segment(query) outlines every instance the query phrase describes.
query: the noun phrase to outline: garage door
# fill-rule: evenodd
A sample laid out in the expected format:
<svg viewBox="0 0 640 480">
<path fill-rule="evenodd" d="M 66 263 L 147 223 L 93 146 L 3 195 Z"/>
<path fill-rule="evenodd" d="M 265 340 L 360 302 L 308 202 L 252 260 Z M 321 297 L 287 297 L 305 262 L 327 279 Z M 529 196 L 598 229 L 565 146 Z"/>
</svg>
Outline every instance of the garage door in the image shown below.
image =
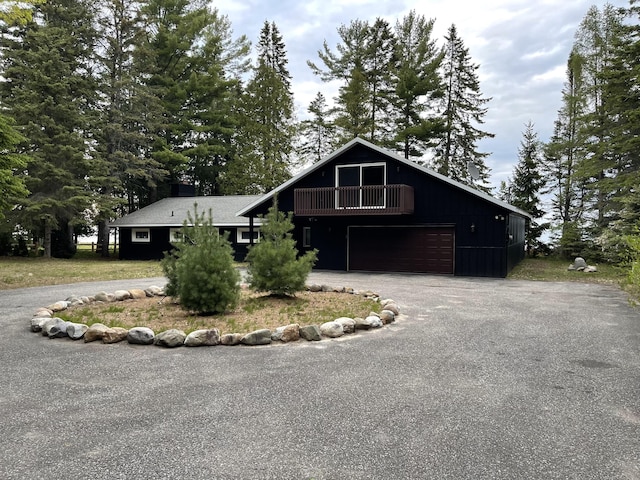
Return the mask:
<svg viewBox="0 0 640 480">
<path fill-rule="evenodd" d="M 402 226 L 368 227 L 350 226 L 348 234 L 349 270 L 409 272 L 417 272 L 447 274 L 454 274 L 454 227 L 418 227 Z"/>
</svg>

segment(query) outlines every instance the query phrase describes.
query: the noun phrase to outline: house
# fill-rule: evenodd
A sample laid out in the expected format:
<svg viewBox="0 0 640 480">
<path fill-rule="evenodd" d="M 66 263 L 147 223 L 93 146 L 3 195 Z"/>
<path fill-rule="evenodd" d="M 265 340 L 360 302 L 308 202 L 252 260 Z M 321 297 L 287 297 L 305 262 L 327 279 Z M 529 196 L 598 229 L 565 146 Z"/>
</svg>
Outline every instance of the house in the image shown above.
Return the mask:
<svg viewBox="0 0 640 480">
<path fill-rule="evenodd" d="M 251 195 L 229 196 L 207 196 L 195 197 L 192 190 L 182 184 L 172 190 L 172 197 L 163 199 L 114 221 L 109 227 L 119 229 L 119 258 L 124 259 L 161 259 L 166 251 L 171 250 L 171 242 L 180 241 L 180 230 L 189 213 L 194 214 L 194 204 L 197 204 L 198 213 L 207 215 L 211 209 L 213 223 L 221 232 L 229 232 L 229 240 L 233 248 L 236 261 L 244 261 L 251 239 L 258 240 L 260 221 L 256 220 L 251 226 L 252 219 L 239 217 L 234 214 L 247 205 L 259 200 L 262 196 Z"/>
<path fill-rule="evenodd" d="M 266 213 L 276 195 L 279 210 L 293 212 L 294 237 L 301 252 L 318 249 L 317 270 L 415 272 L 469 276 L 504 277 L 524 256 L 525 221 L 531 217 L 525 212 L 475 189 L 452 180 L 357 137 L 325 158 L 268 193 L 248 203 L 236 212 L 240 216 L 255 219 Z"/>
</svg>

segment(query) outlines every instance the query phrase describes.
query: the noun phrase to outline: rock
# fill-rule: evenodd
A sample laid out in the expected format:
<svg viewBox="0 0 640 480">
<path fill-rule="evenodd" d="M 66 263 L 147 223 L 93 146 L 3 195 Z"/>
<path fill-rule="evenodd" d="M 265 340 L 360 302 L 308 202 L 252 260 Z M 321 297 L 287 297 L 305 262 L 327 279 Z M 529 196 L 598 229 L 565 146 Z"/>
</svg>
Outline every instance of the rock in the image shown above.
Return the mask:
<svg viewBox="0 0 640 480">
<path fill-rule="evenodd" d="M 177 329 L 170 329 L 156 335 L 154 341 L 155 345 L 161 346 L 169 348 L 173 348 L 183 346 L 186 338 L 186 334 L 182 331 Z"/>
<path fill-rule="evenodd" d="M 389 303 L 385 305 L 383 305 L 383 310 L 387 310 L 392 312 L 396 316 L 400 314 L 399 308 L 397 304 L 393 303 Z"/>
<path fill-rule="evenodd" d="M 45 320 L 41 325 L 41 332 L 43 336 L 49 336 L 49 334 L 51 330 L 54 326 L 66 323 L 65 321 L 57 317 L 52 317 L 54 318 L 45 319 Z"/>
<path fill-rule="evenodd" d="M 87 296 L 81 296 L 80 298 L 84 305 L 85 304 L 89 304 L 96 300 L 95 299 L 91 297 Z"/>
<path fill-rule="evenodd" d="M 332 292 L 334 288 L 328 285 L 322 285 L 321 287 L 321 291 L 324 292 Z"/>
<path fill-rule="evenodd" d="M 50 310 L 55 313 L 55 312 L 59 312 L 65 310 L 69 307 L 69 302 L 65 301 L 58 301 L 53 304 L 46 307 L 49 311 Z"/>
<path fill-rule="evenodd" d="M 108 302 L 109 300 L 109 294 L 106 292 L 100 292 L 95 295 L 95 301 L 98 302 Z"/>
<path fill-rule="evenodd" d="M 347 317 L 341 317 L 333 321 L 342 325 L 343 331 L 345 334 L 354 333 L 355 331 L 355 320 L 351 318 Z"/>
<path fill-rule="evenodd" d="M 348 294 L 354 294 L 355 291 L 354 288 L 350 287 L 345 287 L 344 292 Z"/>
<path fill-rule="evenodd" d="M 220 344 L 222 345 L 229 346 L 239 345 L 244 335 L 236 333 L 232 333 L 230 334 L 225 334 L 221 336 L 220 340 Z"/>
<path fill-rule="evenodd" d="M 37 309 L 35 313 L 34 312 L 34 317 L 43 318 L 51 318 L 53 313 L 52 311 L 46 308 L 42 307 L 42 308 Z"/>
<path fill-rule="evenodd" d="M 384 325 L 391 323 L 395 321 L 395 316 L 394 312 L 386 309 L 383 309 L 379 317 L 380 319 Z"/>
<path fill-rule="evenodd" d="M 50 339 L 55 338 L 60 338 L 67 337 L 67 329 L 69 322 L 63 321 L 55 324 L 48 330 L 48 336 Z"/>
<path fill-rule="evenodd" d="M 596 266 L 588 266 L 582 271 L 585 273 L 594 273 L 598 271 Z"/>
<path fill-rule="evenodd" d="M 102 339 L 103 343 L 108 344 L 117 343 L 122 341 L 126 339 L 128 335 L 128 329 L 120 327 L 112 327 L 114 328 L 109 328 L 104 331 Z"/>
<path fill-rule="evenodd" d="M 241 341 L 242 344 L 251 346 L 271 344 L 271 338 L 271 331 L 268 329 L 261 329 L 249 333 L 244 336 Z"/>
<path fill-rule="evenodd" d="M 140 289 L 130 289 L 129 292 L 130 298 L 135 299 L 143 299 L 147 297 L 146 293 L 144 290 Z"/>
<path fill-rule="evenodd" d="M 85 343 L 86 343 L 98 340 L 102 340 L 103 335 L 105 331 L 109 328 L 105 325 L 100 323 L 96 323 L 91 325 L 85 333 L 83 338 Z"/>
<path fill-rule="evenodd" d="M 186 338 L 184 342 L 185 346 L 193 347 L 202 346 L 214 346 L 220 344 L 220 333 L 218 329 L 201 329 L 190 333 Z"/>
<path fill-rule="evenodd" d="M 392 299 L 381 299 L 380 301 L 380 305 L 383 307 L 391 303 L 395 303 L 396 302 Z"/>
<path fill-rule="evenodd" d="M 355 321 L 356 322 L 355 327 L 358 330 L 367 330 L 373 328 L 380 328 L 383 324 L 380 318 L 376 315 L 370 315 L 365 318 L 356 318 Z"/>
<path fill-rule="evenodd" d="M 342 326 L 339 322 L 331 321 L 321 324 L 320 329 L 321 335 L 331 338 L 335 338 L 340 337 L 344 335 L 344 331 Z"/>
<path fill-rule="evenodd" d="M 46 321 L 50 319 L 50 317 L 34 317 L 31 319 L 30 326 L 30 330 L 33 332 L 38 332 L 42 331 L 42 326 Z"/>
<path fill-rule="evenodd" d="M 321 341 L 321 333 L 319 327 L 316 325 L 310 325 L 308 326 L 300 327 L 299 330 L 300 337 L 308 341 Z"/>
<path fill-rule="evenodd" d="M 573 264 L 576 270 L 583 269 L 587 267 L 587 264 L 585 260 L 581 257 L 576 257 Z"/>
<path fill-rule="evenodd" d="M 309 291 L 314 292 L 314 293 L 322 291 L 322 286 L 315 284 L 313 284 L 308 287 L 309 289 Z"/>
<path fill-rule="evenodd" d="M 161 288 L 157 286 L 150 286 L 144 290 L 146 295 L 149 297 L 158 296 L 163 296 L 164 294 L 164 289 Z"/>
<path fill-rule="evenodd" d="M 84 336 L 89 327 L 84 324 L 69 322 L 67 326 L 66 332 L 69 337 L 74 340 L 78 340 Z"/>
<path fill-rule="evenodd" d="M 286 343 L 299 340 L 300 338 L 300 328 L 298 324 L 289 324 L 291 325 L 283 326 L 279 327 L 273 332 L 271 337 L 272 341 L 280 341 Z"/>
<path fill-rule="evenodd" d="M 127 342 L 131 344 L 144 345 L 149 345 L 153 344 L 155 335 L 152 329 L 145 327 L 134 327 L 128 331 L 127 338 Z"/>
<path fill-rule="evenodd" d="M 118 301 L 122 301 L 127 300 L 131 298 L 129 291 L 125 290 L 116 290 L 114 293 L 115 299 Z"/>
<path fill-rule="evenodd" d="M 71 307 L 83 305 L 84 303 L 80 297 L 76 296 L 70 296 L 72 297 L 68 297 L 65 301 L 68 303 L 68 307 Z"/>
</svg>

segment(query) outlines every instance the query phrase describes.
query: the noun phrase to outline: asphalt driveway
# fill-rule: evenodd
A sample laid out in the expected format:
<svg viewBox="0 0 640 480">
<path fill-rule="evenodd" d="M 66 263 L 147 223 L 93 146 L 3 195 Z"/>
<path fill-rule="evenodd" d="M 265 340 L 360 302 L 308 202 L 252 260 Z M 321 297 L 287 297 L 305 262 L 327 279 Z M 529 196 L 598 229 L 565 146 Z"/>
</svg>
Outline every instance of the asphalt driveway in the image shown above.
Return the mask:
<svg viewBox="0 0 640 480">
<path fill-rule="evenodd" d="M 147 286 L 161 279 L 0 291 L 0 351 L 2 386 L 0 393 L 0 479 L 528 479 L 640 479 L 640 310 L 631 307 L 622 291 L 606 286 L 387 274 L 369 275 L 313 272 L 311 282 L 373 289 L 397 300 L 407 318 L 389 327 L 336 340 L 269 347 L 218 347 L 166 349 L 121 344 L 107 345 L 47 339 L 27 329 L 34 308 L 75 294 Z"/>
</svg>

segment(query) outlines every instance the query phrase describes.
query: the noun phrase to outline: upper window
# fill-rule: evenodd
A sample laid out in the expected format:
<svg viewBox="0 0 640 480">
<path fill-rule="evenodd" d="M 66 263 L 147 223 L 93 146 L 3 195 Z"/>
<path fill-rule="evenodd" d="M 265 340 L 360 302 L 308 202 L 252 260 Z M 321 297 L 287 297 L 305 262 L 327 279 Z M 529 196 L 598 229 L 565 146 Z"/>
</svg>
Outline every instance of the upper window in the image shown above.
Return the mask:
<svg viewBox="0 0 640 480">
<path fill-rule="evenodd" d="M 336 166 L 336 189 L 336 203 L 338 208 L 384 208 L 385 204 L 386 167 L 386 163 L 370 163 L 368 164 L 346 165 L 340 165 Z"/>
<path fill-rule="evenodd" d="M 131 240 L 135 243 L 150 243 L 151 239 L 150 238 L 150 228 L 133 228 L 132 231 L 132 235 Z"/>
</svg>

